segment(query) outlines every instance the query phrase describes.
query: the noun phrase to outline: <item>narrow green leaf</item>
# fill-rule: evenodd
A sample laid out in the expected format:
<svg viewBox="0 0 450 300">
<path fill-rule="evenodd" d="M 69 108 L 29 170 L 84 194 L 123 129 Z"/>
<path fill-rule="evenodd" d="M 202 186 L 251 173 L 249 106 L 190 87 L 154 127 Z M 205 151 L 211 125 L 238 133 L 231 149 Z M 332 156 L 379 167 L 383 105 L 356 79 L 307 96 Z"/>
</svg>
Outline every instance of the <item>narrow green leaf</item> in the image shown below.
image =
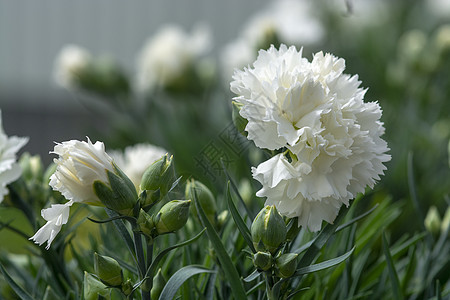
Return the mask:
<svg viewBox="0 0 450 300">
<path fill-rule="evenodd" d="M 397 273 L 390 253 L 388 244 L 386 238 L 385 233 L 384 231 L 382 235 L 383 245 L 383 249 L 385 256 L 388 268 L 391 285 L 392 290 L 396 299 L 404 299 L 404 297 L 400 288 L 400 285 Z"/>
<path fill-rule="evenodd" d="M 254 247 L 252 240 L 250 231 L 245 223 L 242 219 L 237 209 L 234 204 L 230 191 L 230 181 L 228 181 L 227 188 L 227 199 L 229 209 L 232 216 L 234 220 L 236 225 L 247 244 L 249 246 L 253 253 L 256 253 L 256 249 Z"/>
<path fill-rule="evenodd" d="M 343 220 L 345 216 L 349 211 L 349 207 L 343 206 L 337 217 L 334 222 L 334 224 L 327 224 L 318 235 L 313 242 L 299 262 L 299 267 L 305 267 L 309 265 L 313 260 L 317 254 L 322 248 L 330 237 L 335 233 L 337 227 L 341 220 Z"/>
<path fill-rule="evenodd" d="M 347 259 L 352 254 L 355 249 L 355 247 L 354 246 L 351 250 L 340 256 L 323 262 L 311 265 L 306 267 L 298 268 L 294 274 L 293 277 L 299 276 L 310 273 L 315 272 L 332 267 L 341 263 Z"/>
<path fill-rule="evenodd" d="M 340 226 L 336 229 L 336 232 L 338 232 L 349 226 L 350 226 L 356 222 L 362 219 L 374 211 L 379 205 L 378 202 L 376 205 L 366 212 L 362 214 L 357 217 L 356 217 L 351 220 Z"/>
<path fill-rule="evenodd" d="M 240 195 L 239 191 L 237 187 L 232 178 L 228 172 L 223 161 L 221 161 L 223 170 L 227 177 L 229 182 L 230 182 L 233 189 L 236 194 L 237 194 L 238 198 L 246 211 L 247 214 L 252 221 L 256 216 L 256 214 L 252 214 L 248 208 L 244 201 Z"/>
<path fill-rule="evenodd" d="M 254 292 L 258 290 L 259 288 L 260 287 L 265 284 L 265 281 L 261 281 L 259 282 L 254 286 L 247 291 L 247 296 L 250 295 Z"/>
<path fill-rule="evenodd" d="M 256 271 L 253 271 L 250 275 L 243 279 L 246 282 L 250 282 L 256 279 L 261 274 L 258 270 L 254 270 Z"/>
<path fill-rule="evenodd" d="M 0 269 L 6 281 L 17 295 L 23 300 L 33 300 L 33 299 L 27 292 L 14 281 L 6 271 L 3 266 L 3 265 L 0 264 Z"/>
<path fill-rule="evenodd" d="M 152 263 L 148 268 L 145 275 L 145 278 L 152 278 L 155 271 L 159 263 L 166 254 L 175 249 L 189 244 L 195 241 L 204 233 L 206 229 L 203 229 L 201 232 L 191 239 L 186 241 L 167 248 L 161 251 L 155 258 Z"/>
<path fill-rule="evenodd" d="M 114 220 L 112 221 L 119 234 L 122 238 L 135 261 L 136 265 L 137 265 L 136 257 L 135 256 L 134 243 L 129 232 L 126 227 L 122 220 L 118 219 L 120 220 Z M 116 212 L 108 208 L 104 208 L 107 214 L 110 218 L 113 218 L 119 216 Z"/>
<path fill-rule="evenodd" d="M 173 300 L 178 290 L 183 284 L 187 280 L 191 277 L 198 274 L 203 273 L 215 273 L 216 271 L 204 268 L 205 267 L 195 265 L 191 265 L 182 268 L 173 274 L 167 282 L 163 289 L 159 298 L 159 300 Z"/>
<path fill-rule="evenodd" d="M 194 197 L 194 202 L 197 209 L 199 218 L 204 227 L 206 227 L 206 231 L 210 241 L 216 252 L 217 257 L 221 263 L 226 278 L 228 279 L 231 286 L 231 290 L 236 300 L 237 299 L 246 299 L 246 294 L 238 273 L 230 257 L 226 251 L 224 246 L 222 243 L 220 238 L 206 216 L 204 210 L 198 202 L 196 190 L 192 189 L 191 193 Z"/>
</svg>

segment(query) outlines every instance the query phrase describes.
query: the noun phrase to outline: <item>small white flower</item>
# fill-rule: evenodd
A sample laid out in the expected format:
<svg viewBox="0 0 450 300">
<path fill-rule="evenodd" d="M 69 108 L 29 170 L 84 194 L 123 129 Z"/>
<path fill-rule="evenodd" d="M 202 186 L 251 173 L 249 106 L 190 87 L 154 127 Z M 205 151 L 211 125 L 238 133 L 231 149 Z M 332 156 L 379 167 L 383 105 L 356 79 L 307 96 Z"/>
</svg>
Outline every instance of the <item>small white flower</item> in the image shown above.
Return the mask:
<svg viewBox="0 0 450 300">
<path fill-rule="evenodd" d="M 358 77 L 344 74 L 345 60 L 320 52 L 315 55 L 310 63 L 293 47 L 288 48 L 283 44 L 278 51 L 273 46 L 267 51 L 261 51 L 252 68 L 236 71 L 231 88 L 238 96 L 233 99 L 243 104 L 240 114 L 249 121 L 246 128 L 249 139 L 253 140 L 258 147 L 272 150 L 287 148 L 290 159 L 281 153 L 252 169 L 253 177 L 261 183 L 263 187 L 256 195 L 267 198 L 266 205 L 275 205 L 281 214 L 290 217 L 299 217 L 299 224 L 313 231 L 320 230 L 322 221 L 333 222 L 342 204 L 348 205 L 349 201 L 368 187 L 372 188 L 386 168 L 383 163 L 390 160 L 387 144 L 380 136 L 384 133 L 383 123 L 379 120 L 381 116 L 381 109 L 376 102 L 365 103 L 363 99 L 365 92 L 359 85 Z"/>
<path fill-rule="evenodd" d="M 8 194 L 8 190 L 6 186 L 11 183 L 18 179 L 21 175 L 22 171 L 17 161 L 17 152 L 28 142 L 28 138 L 23 138 L 15 136 L 8 137 L 4 132 L 2 124 L 1 111 L 0 112 L 0 204 L 3 200 L 4 196 Z"/>
<path fill-rule="evenodd" d="M 125 148 L 123 153 L 119 151 L 114 151 L 110 153 L 114 161 L 121 170 L 127 175 L 137 188 L 140 184 L 141 179 L 143 174 L 150 165 L 167 153 L 165 149 L 152 145 L 148 144 L 138 144 Z"/>
<path fill-rule="evenodd" d="M 77 87 L 77 83 L 81 72 L 88 67 L 91 61 L 91 56 L 89 52 L 83 48 L 75 45 L 65 45 L 60 52 L 55 60 L 54 73 L 54 79 L 56 83 L 63 87 L 68 89 L 72 89 Z"/>
<path fill-rule="evenodd" d="M 211 47 L 211 34 L 209 28 L 204 25 L 200 25 L 194 28 L 193 32 L 190 34 L 185 33 L 181 27 L 174 25 L 166 25 L 159 30 L 156 34 L 148 40 L 141 51 L 137 61 L 137 88 L 141 91 L 147 91 L 158 86 L 164 86 L 180 76 L 199 59 L 207 53 Z"/>
<path fill-rule="evenodd" d="M 47 241 L 47 249 L 49 248 L 56 235 L 60 230 L 62 225 L 67 223 L 70 207 L 75 202 L 84 203 L 92 205 L 104 206 L 94 192 L 93 185 L 95 181 L 100 181 L 109 185 L 107 171 L 115 173 L 112 158 L 106 153 L 102 142 L 96 142 L 94 145 L 88 138 L 87 142 L 75 140 L 68 141 L 56 144 L 52 153 L 56 154 L 60 157 L 53 160 L 57 167 L 55 172 L 50 178 L 50 186 L 55 190 L 60 192 L 69 202 L 62 204 L 57 204 L 41 211 L 41 215 L 47 222 L 42 228 L 38 230 L 34 236 L 30 238 L 40 245 Z"/>
</svg>

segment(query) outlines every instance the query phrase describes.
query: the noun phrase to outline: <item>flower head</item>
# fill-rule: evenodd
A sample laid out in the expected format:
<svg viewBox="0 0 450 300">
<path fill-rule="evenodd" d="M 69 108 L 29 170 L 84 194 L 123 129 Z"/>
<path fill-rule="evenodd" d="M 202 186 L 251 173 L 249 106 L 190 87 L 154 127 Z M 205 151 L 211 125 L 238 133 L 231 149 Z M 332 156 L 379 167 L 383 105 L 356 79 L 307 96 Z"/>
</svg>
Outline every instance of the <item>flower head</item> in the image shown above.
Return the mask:
<svg viewBox="0 0 450 300">
<path fill-rule="evenodd" d="M 28 142 L 28 138 L 23 138 L 15 136 L 8 137 L 3 130 L 1 115 L 1 110 L 0 112 L 0 204 L 3 200 L 4 196 L 8 194 L 8 190 L 6 186 L 19 178 L 22 172 L 21 168 L 17 162 L 16 153 Z"/>
<path fill-rule="evenodd" d="M 54 74 L 54 78 L 57 84 L 65 88 L 72 89 L 78 86 L 80 74 L 88 67 L 92 59 L 90 53 L 85 49 L 75 45 L 66 45 L 60 52 L 55 61 Z"/>
<path fill-rule="evenodd" d="M 279 51 L 272 46 L 268 51 L 261 50 L 252 68 L 246 68 L 242 71 L 236 71 L 231 84 L 231 90 L 238 95 L 234 100 L 243 104 L 239 114 L 249 121 L 246 127 L 249 139 L 253 140 L 258 147 L 273 150 L 285 148 L 286 152 L 275 156 L 252 169 L 253 177 L 261 183 L 263 187 L 256 195 L 267 198 L 266 205 L 275 205 L 281 214 L 288 217 L 298 217 L 299 224 L 313 231 L 320 230 L 322 221 L 333 222 L 342 204 L 348 205 L 349 201 L 368 186 L 372 188 L 386 168 L 382 164 L 390 160 L 387 144 L 380 136 L 384 133 L 383 123 L 379 120 L 381 116 L 381 109 L 376 102 L 364 102 L 365 90 L 359 87 L 358 77 L 344 74 L 345 61 L 330 54 L 316 53 L 311 62 L 302 57 L 301 51 L 281 45 Z"/>
<path fill-rule="evenodd" d="M 168 152 L 164 149 L 150 144 L 138 144 L 125 148 L 124 152 L 116 151 L 110 153 L 114 161 L 117 165 L 130 179 L 136 187 L 139 187 L 142 177 L 144 173 L 148 167 Z"/>
<path fill-rule="evenodd" d="M 175 80 L 185 72 L 197 60 L 207 53 L 211 46 L 211 35 L 208 28 L 202 25 L 195 28 L 191 34 L 185 33 L 180 27 L 173 25 L 167 25 L 159 30 L 156 35 L 148 40 L 141 51 L 137 63 L 137 86 L 139 90 L 144 91 L 150 90 L 158 86 L 165 86 Z"/>
<path fill-rule="evenodd" d="M 75 140 L 68 141 L 56 144 L 52 153 L 56 154 L 60 157 L 53 159 L 56 166 L 56 170 L 50 178 L 50 185 L 54 190 L 58 191 L 69 201 L 64 204 L 57 204 L 42 210 L 41 215 L 47 222 L 43 227 L 38 230 L 34 236 L 30 238 L 40 245 L 47 241 L 47 249 L 49 248 L 53 240 L 63 225 L 67 223 L 69 215 L 70 207 L 74 202 L 84 203 L 99 206 L 105 206 L 114 210 L 120 213 L 129 215 L 133 208 L 137 198 L 136 190 L 131 182 L 123 173 L 119 168 L 114 165 L 111 157 L 106 153 L 102 142 L 96 142 L 94 145 L 88 138 L 87 142 Z"/>
</svg>

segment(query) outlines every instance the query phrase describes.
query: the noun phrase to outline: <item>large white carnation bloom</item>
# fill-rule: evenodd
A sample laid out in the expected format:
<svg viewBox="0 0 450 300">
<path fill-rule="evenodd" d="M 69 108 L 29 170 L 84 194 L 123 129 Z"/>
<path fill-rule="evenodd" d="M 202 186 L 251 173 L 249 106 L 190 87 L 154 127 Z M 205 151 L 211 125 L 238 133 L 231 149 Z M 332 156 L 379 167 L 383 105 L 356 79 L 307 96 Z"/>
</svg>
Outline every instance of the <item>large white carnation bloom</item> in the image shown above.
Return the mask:
<svg viewBox="0 0 450 300">
<path fill-rule="evenodd" d="M 165 149 L 149 144 L 138 144 L 125 148 L 124 152 L 118 151 L 110 152 L 111 156 L 118 167 L 128 176 L 135 186 L 135 187 L 139 187 L 141 179 L 143 175 L 147 168 L 157 160 L 167 153 Z"/>
<path fill-rule="evenodd" d="M 95 193 L 93 187 L 94 181 L 100 181 L 109 185 L 107 171 L 115 173 L 112 158 L 105 151 L 104 144 L 101 142 L 92 143 L 88 138 L 87 142 L 75 140 L 68 141 L 56 144 L 53 153 L 59 156 L 54 162 L 57 166 L 55 173 L 50 178 L 50 186 L 55 190 L 60 192 L 69 201 L 64 204 L 54 204 L 49 208 L 41 210 L 41 215 L 47 222 L 43 227 L 38 230 L 34 236 L 30 238 L 40 245 L 47 241 L 47 250 L 63 225 L 67 223 L 69 215 L 70 207 L 74 202 L 85 203 L 92 205 L 102 206 L 102 203 Z"/>
<path fill-rule="evenodd" d="M 315 10 L 312 1 L 300 0 L 276 0 L 271 2 L 259 12 L 251 17 L 244 27 L 238 38 L 226 45 L 221 53 L 221 64 L 227 83 L 231 76 L 235 68 L 242 68 L 255 60 L 258 51 L 261 46 L 266 45 L 271 42 L 271 38 L 275 37 L 280 42 L 288 44 L 300 45 L 312 45 L 316 44 L 322 40 L 325 32 L 322 24 L 319 19 L 315 14 Z"/>
<path fill-rule="evenodd" d="M 65 45 L 61 50 L 55 60 L 53 74 L 55 82 L 61 86 L 65 88 L 70 89 L 76 88 L 79 77 L 81 72 L 88 67 L 92 60 L 91 55 L 87 50 L 79 46 L 75 45 Z"/>
<path fill-rule="evenodd" d="M 299 224 L 313 231 L 320 230 L 322 221 L 333 222 L 342 204 L 348 205 L 349 201 L 368 186 L 372 188 L 386 168 L 382 164 L 390 160 L 387 144 L 380 136 L 384 133 L 383 124 L 380 120 L 382 110 L 376 102 L 364 103 L 365 90 L 361 88 L 357 76 L 344 75 L 345 61 L 330 54 L 316 53 L 311 62 L 302 57 L 301 51 L 282 45 L 278 51 L 273 46 L 267 51 L 261 50 L 252 68 L 246 68 L 242 71 L 236 71 L 231 84 L 231 90 L 238 95 L 234 100 L 243 104 L 240 114 L 249 121 L 246 127 L 249 139 L 253 140 L 258 147 L 272 150 L 287 148 L 286 152 L 275 156 L 252 170 L 253 176 L 264 186 L 256 195 L 267 198 L 266 205 L 275 205 L 281 214 L 290 217 L 299 217 Z"/>
<path fill-rule="evenodd" d="M 206 54 L 210 49 L 212 45 L 212 39 L 210 31 L 207 26 L 202 24 L 195 27 L 192 33 L 186 33 L 181 27 L 174 25 L 167 25 L 163 27 L 152 37 L 146 42 L 137 59 L 137 75 L 136 84 L 138 89 L 142 91 L 146 91 L 158 86 L 164 86 L 181 75 L 197 60 Z"/>
<path fill-rule="evenodd" d="M 18 179 L 22 175 L 22 171 L 17 161 L 16 153 L 28 142 L 28 138 L 13 136 L 9 137 L 5 134 L 3 128 L 2 123 L 1 110 L 0 112 L 0 204 L 3 200 L 5 195 L 9 194 L 8 193 L 7 185 L 13 182 Z"/>
</svg>

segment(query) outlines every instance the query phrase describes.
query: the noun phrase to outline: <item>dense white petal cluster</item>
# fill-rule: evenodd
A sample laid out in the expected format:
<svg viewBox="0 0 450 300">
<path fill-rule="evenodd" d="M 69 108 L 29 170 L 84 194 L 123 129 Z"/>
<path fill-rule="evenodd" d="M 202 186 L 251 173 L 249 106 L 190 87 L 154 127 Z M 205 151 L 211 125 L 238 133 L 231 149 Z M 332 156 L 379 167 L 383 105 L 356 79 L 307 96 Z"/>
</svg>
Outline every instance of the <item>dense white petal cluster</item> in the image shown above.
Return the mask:
<svg viewBox="0 0 450 300">
<path fill-rule="evenodd" d="M 319 19 L 315 14 L 315 10 L 311 1 L 285 0 L 276 0 L 271 2 L 259 12 L 250 18 L 248 22 L 245 24 L 241 34 L 237 39 L 225 46 L 221 54 L 221 60 L 224 76 L 228 82 L 235 68 L 242 68 L 255 60 L 258 51 L 262 46 L 267 44 L 267 38 L 271 42 L 270 38 L 275 36 L 279 42 L 296 45 L 312 45 L 318 43 L 324 36 L 324 29 Z"/>
<path fill-rule="evenodd" d="M 116 164 L 130 179 L 136 187 L 139 187 L 142 176 L 147 168 L 157 160 L 167 153 L 165 149 L 149 144 L 138 144 L 125 148 L 124 152 L 118 151 L 110 152 L 111 156 Z"/>
<path fill-rule="evenodd" d="M 81 47 L 74 45 L 67 45 L 63 47 L 55 60 L 54 72 L 53 76 L 56 83 L 65 88 L 70 89 L 76 88 L 78 79 L 82 71 L 88 67 L 92 60 L 91 55 L 87 50 Z"/>
<path fill-rule="evenodd" d="M 93 185 L 94 181 L 101 181 L 109 186 L 109 182 L 106 171 L 115 172 L 112 158 L 105 151 L 104 145 L 101 141 L 94 144 L 88 139 L 87 142 L 75 140 L 68 141 L 56 144 L 52 153 L 59 155 L 59 158 L 53 160 L 57 167 L 55 172 L 50 178 L 50 186 L 55 190 L 60 192 L 69 202 L 62 204 L 57 204 L 41 211 L 41 215 L 47 222 L 43 227 L 39 229 L 31 239 L 40 245 L 47 241 L 47 249 L 49 248 L 53 240 L 60 230 L 62 226 L 67 223 L 71 206 L 74 202 L 78 202 L 101 206 L 102 204 L 94 192 Z"/>
<path fill-rule="evenodd" d="M 348 205 L 349 201 L 367 187 L 373 187 L 386 168 L 383 163 L 390 160 L 387 144 L 380 136 L 384 133 L 383 124 L 380 120 L 382 110 L 376 102 L 364 103 L 365 90 L 361 88 L 357 75 L 351 76 L 343 73 L 345 66 L 345 61 L 330 54 L 316 53 L 311 62 L 302 57 L 302 52 L 282 44 L 279 50 L 272 46 L 268 51 L 261 50 L 252 68 L 236 71 L 231 82 L 231 90 L 238 95 L 233 99 L 243 105 L 240 115 L 249 121 L 246 127 L 249 139 L 254 141 L 257 147 L 273 150 L 285 149 L 284 153 L 275 156 L 252 169 L 253 177 L 261 183 L 263 187 L 256 195 L 267 198 L 266 205 L 275 205 L 280 213 L 288 217 L 299 217 L 299 225 L 307 227 L 312 231 L 320 230 L 322 221 L 333 222 L 342 204 Z"/>
<path fill-rule="evenodd" d="M 11 183 L 18 179 L 21 175 L 22 171 L 17 161 L 16 153 L 28 142 L 28 138 L 13 136 L 9 137 L 4 133 L 2 123 L 1 114 L 0 110 L 0 204 L 3 200 L 4 196 L 8 194 L 8 190 L 6 186 Z"/>
<path fill-rule="evenodd" d="M 181 27 L 174 25 L 166 25 L 160 29 L 157 33 L 146 42 L 138 57 L 137 64 L 137 75 L 136 84 L 138 89 L 142 91 L 147 91 L 157 86 L 164 86 L 181 75 L 197 60 L 203 56 L 210 50 L 212 43 L 212 38 L 209 28 L 204 25 L 200 25 L 195 28 L 191 34 L 186 33 Z"/>
</svg>

